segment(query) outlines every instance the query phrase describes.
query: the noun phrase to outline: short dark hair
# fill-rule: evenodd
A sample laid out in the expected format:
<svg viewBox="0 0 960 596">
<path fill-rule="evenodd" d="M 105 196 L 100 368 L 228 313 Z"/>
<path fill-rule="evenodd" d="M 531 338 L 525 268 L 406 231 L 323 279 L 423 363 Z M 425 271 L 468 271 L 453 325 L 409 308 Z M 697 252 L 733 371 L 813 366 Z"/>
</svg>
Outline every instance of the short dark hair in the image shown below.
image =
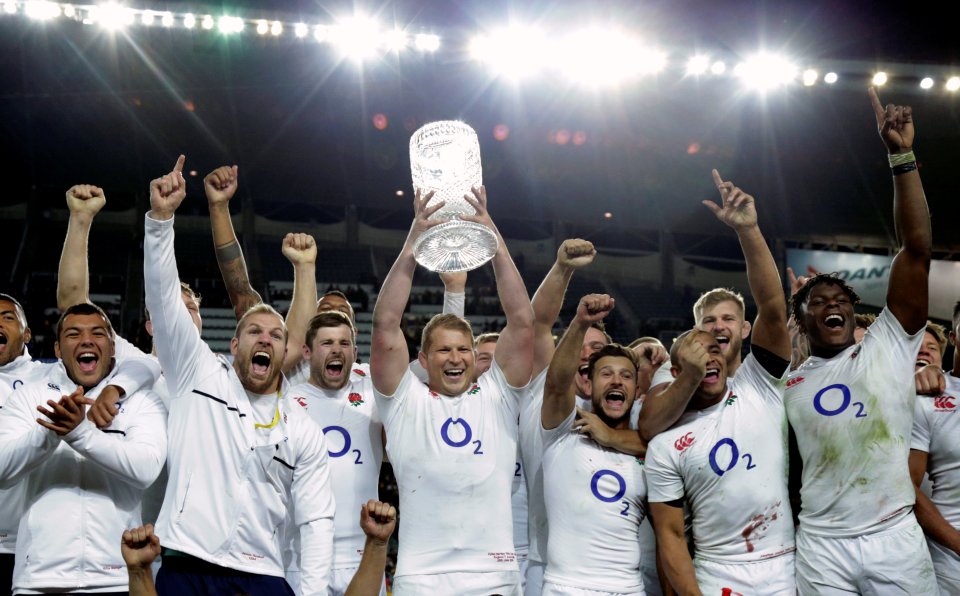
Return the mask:
<svg viewBox="0 0 960 596">
<path fill-rule="evenodd" d="M 56 324 L 55 329 L 57 341 L 59 341 L 65 320 L 69 315 L 98 315 L 103 318 L 109 331 L 111 338 L 115 337 L 115 333 L 110 320 L 108 316 L 104 310 L 95 304 L 85 302 L 72 305 L 64 310 Z"/>
<path fill-rule="evenodd" d="M 597 362 L 604 357 L 621 357 L 626 358 L 633 364 L 635 375 L 639 368 L 639 362 L 637 354 L 633 350 L 616 343 L 608 343 L 599 350 L 591 355 L 588 362 L 587 376 L 592 382 L 594 369 Z"/>
<path fill-rule="evenodd" d="M 603 321 L 597 321 L 590 324 L 590 328 L 600 331 L 604 335 L 606 343 L 608 344 L 612 343 L 612 338 L 606 330 Z M 561 335 L 561 337 L 566 334 L 570 327 L 566 327 Z"/>
<path fill-rule="evenodd" d="M 868 313 L 859 313 L 854 315 L 855 325 L 856 328 L 866 329 L 870 327 L 876 320 L 876 315 Z"/>
<path fill-rule="evenodd" d="M 663 346 L 662 342 L 658 338 L 650 336 L 645 336 L 634 340 L 627 347 L 631 349 L 635 349 L 639 346 L 646 344 L 657 344 Z"/>
<path fill-rule="evenodd" d="M 485 343 L 496 343 L 499 339 L 501 333 L 495 332 L 486 332 L 488 333 L 483 333 L 477 336 L 474 341 L 474 349 Z"/>
<path fill-rule="evenodd" d="M 321 298 L 321 299 L 328 296 L 335 296 L 341 298 L 346 301 L 350 302 L 348 298 L 342 291 L 338 290 L 330 290 L 325 292 Z"/>
<path fill-rule="evenodd" d="M 803 321 L 803 306 L 806 302 L 813 288 L 819 285 L 824 284 L 833 285 L 838 287 L 846 294 L 853 304 L 860 303 L 860 298 L 853 288 L 840 277 L 838 273 L 834 272 L 832 273 L 819 273 L 811 277 L 807 281 L 793 296 L 790 303 L 791 315 L 799 330 L 805 333 L 806 330 Z"/>
<path fill-rule="evenodd" d="M 196 301 L 198 308 L 201 304 L 202 300 L 202 296 L 197 292 L 187 283 L 181 280 L 180 282 L 181 294 L 185 294 Z M 145 306 L 144 311 L 146 320 L 150 321 L 151 317 L 149 310 Z"/>
<path fill-rule="evenodd" d="M 313 342 L 320 328 L 334 328 L 342 326 L 347 326 L 350 330 L 353 343 L 356 344 L 356 331 L 350 318 L 342 312 L 330 310 L 320 313 L 311 318 L 306 332 L 305 341 L 306 345 L 312 347 Z"/>
<path fill-rule="evenodd" d="M 19 301 L 10 295 L 5 293 L 0 293 L 0 300 L 11 302 L 14 306 L 14 310 L 22 328 L 27 330 L 28 326 L 24 310 Z"/>
</svg>

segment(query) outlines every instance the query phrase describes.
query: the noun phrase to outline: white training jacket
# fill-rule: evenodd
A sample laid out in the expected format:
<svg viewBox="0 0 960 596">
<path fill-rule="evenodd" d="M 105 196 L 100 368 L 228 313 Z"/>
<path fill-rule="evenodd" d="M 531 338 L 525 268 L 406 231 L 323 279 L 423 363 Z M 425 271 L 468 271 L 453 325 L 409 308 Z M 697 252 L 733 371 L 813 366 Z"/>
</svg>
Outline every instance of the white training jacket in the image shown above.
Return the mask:
<svg viewBox="0 0 960 596">
<path fill-rule="evenodd" d="M 253 408 L 237 374 L 225 358 L 215 355 L 200 337 L 182 301 L 174 250 L 173 219 L 160 222 L 145 216 L 144 267 L 147 305 L 151 318 L 157 352 L 170 395 L 169 416 L 168 485 L 156 529 L 162 544 L 222 567 L 269 576 L 284 577 L 282 553 L 284 523 L 290 508 L 301 539 L 302 594 L 326 594 L 332 560 L 335 506 L 330 481 L 327 451 L 320 426 L 313 422 L 301 407 L 287 398 L 288 384 L 284 381 L 278 401 L 280 420 L 266 435 L 254 428 Z"/>
<path fill-rule="evenodd" d="M 63 438 L 38 424 L 37 406 L 73 393 L 76 387 L 61 363 L 49 366 L 45 381 L 25 384 L 7 398 L 0 412 L 0 486 L 9 487 L 21 483 L 25 507 L 19 523 L 13 584 L 16 594 L 45 589 L 67 589 L 83 591 L 111 588 L 124 591 L 129 581 L 118 543 L 124 530 L 141 524 L 140 507 L 143 490 L 157 478 L 166 453 L 165 409 L 159 397 L 151 391 L 136 391 L 119 401 L 119 412 L 110 425 L 102 430 L 87 418 Z M 117 365 L 97 386 L 85 392 L 86 397 L 95 398 L 105 386 L 116 384 Z"/>
</svg>

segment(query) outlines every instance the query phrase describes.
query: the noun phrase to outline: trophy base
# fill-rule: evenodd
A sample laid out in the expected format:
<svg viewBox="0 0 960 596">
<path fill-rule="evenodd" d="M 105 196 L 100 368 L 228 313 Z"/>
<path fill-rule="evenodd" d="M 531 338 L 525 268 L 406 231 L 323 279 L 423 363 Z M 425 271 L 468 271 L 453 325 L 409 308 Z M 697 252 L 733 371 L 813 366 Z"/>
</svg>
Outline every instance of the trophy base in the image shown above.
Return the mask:
<svg viewBox="0 0 960 596">
<path fill-rule="evenodd" d="M 418 238 L 413 248 L 415 260 L 426 269 L 437 273 L 468 271 L 478 268 L 494 257 L 498 244 L 496 235 L 486 226 L 472 222 L 456 220 L 444 223 L 429 229 Z"/>
</svg>

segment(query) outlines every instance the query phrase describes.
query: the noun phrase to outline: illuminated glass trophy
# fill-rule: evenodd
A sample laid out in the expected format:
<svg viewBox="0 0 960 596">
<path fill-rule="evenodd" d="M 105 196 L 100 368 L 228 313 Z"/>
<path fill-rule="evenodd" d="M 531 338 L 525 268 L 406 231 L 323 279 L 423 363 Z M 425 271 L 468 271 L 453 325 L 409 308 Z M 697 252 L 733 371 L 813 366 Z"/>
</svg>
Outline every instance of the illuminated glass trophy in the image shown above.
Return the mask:
<svg viewBox="0 0 960 596">
<path fill-rule="evenodd" d="M 445 206 L 432 215 L 430 219 L 449 219 L 450 221 L 430 228 L 415 241 L 414 256 L 419 264 L 434 272 L 472 271 L 490 260 L 496 252 L 498 244 L 496 236 L 487 226 L 459 219 L 459 215 L 474 215 L 476 210 L 462 197 L 471 192 L 472 185 L 478 187 L 483 183 L 478 139 L 475 131 L 465 123 L 457 121 L 438 121 L 427 124 L 416 131 L 410 139 L 410 156 L 413 186 L 424 194 L 430 191 L 436 192 L 428 206 L 444 200 Z"/>
</svg>

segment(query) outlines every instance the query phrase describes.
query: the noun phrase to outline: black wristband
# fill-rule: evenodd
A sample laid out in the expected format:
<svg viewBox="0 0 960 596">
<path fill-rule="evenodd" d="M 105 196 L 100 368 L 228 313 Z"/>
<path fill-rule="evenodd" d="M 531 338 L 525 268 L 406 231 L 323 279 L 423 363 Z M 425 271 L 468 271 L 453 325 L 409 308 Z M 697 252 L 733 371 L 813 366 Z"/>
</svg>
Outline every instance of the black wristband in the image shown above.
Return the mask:
<svg viewBox="0 0 960 596">
<path fill-rule="evenodd" d="M 913 171 L 917 169 L 917 164 L 915 161 L 895 166 L 891 168 L 893 176 L 897 176 L 903 174 Z"/>
</svg>

